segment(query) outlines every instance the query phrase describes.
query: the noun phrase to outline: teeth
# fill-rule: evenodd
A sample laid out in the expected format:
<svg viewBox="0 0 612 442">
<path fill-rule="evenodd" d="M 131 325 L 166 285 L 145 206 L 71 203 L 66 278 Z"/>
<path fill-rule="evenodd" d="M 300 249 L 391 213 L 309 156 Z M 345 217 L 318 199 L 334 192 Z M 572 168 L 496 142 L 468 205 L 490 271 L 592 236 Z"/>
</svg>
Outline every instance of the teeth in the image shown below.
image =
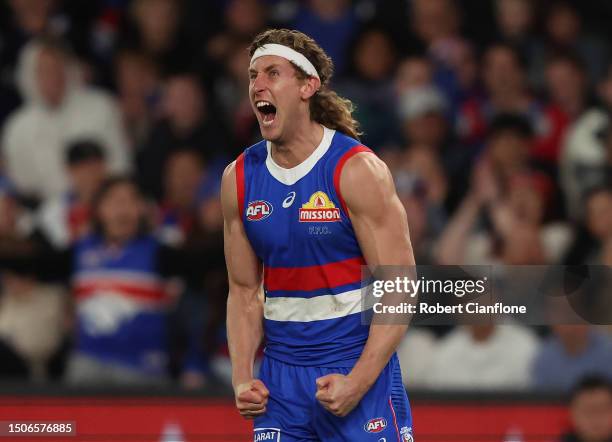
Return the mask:
<svg viewBox="0 0 612 442">
<path fill-rule="evenodd" d="M 260 101 L 256 103 L 256 107 L 259 108 L 260 108 L 267 105 L 273 105 L 269 102 L 265 101 Z"/>
</svg>

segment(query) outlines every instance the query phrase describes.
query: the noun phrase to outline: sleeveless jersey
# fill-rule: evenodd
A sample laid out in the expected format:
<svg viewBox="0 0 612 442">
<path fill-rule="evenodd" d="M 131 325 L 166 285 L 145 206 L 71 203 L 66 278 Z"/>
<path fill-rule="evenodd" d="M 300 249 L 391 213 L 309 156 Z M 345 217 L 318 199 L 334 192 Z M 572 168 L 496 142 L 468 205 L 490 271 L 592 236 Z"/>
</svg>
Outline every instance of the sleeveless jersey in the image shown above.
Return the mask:
<svg viewBox="0 0 612 442">
<path fill-rule="evenodd" d="M 361 280 L 361 267 L 365 262 L 339 189 L 340 173 L 345 162 L 357 152 L 372 151 L 346 135 L 324 127 L 324 135 L 320 144 L 304 162 L 291 169 L 280 168 L 272 159 L 270 142 L 262 141 L 246 149 L 236 160 L 236 172 L 238 205 L 247 236 L 254 251 L 264 265 L 264 327 L 266 355 L 291 364 L 334 367 L 352 367 L 361 354 L 368 336 L 369 326 L 362 323 Z"/>
</svg>

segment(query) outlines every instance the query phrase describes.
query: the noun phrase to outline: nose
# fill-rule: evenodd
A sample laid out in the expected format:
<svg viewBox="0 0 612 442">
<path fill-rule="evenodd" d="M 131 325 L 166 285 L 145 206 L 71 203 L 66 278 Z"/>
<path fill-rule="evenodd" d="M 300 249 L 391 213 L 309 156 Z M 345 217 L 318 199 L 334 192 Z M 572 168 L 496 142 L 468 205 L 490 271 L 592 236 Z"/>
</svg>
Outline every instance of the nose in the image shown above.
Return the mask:
<svg viewBox="0 0 612 442">
<path fill-rule="evenodd" d="M 258 73 L 256 77 L 252 80 L 252 91 L 255 93 L 262 92 L 265 88 L 265 76 Z"/>
</svg>

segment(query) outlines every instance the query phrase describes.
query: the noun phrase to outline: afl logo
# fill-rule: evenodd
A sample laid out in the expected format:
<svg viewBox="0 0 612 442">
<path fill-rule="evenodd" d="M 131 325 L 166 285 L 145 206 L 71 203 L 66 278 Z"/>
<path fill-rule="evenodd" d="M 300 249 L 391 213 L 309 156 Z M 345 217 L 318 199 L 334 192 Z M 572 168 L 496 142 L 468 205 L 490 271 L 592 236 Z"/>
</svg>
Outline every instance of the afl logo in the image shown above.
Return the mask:
<svg viewBox="0 0 612 442">
<path fill-rule="evenodd" d="M 378 418 L 372 419 L 367 422 L 364 426 L 364 430 L 369 433 L 378 433 L 382 431 L 386 428 L 387 424 L 387 423 L 386 419 L 385 419 L 381 417 Z"/>
<path fill-rule="evenodd" d="M 247 220 L 252 221 L 260 221 L 269 217 L 273 210 L 272 206 L 269 202 L 261 200 L 249 202 L 246 213 Z"/>
</svg>

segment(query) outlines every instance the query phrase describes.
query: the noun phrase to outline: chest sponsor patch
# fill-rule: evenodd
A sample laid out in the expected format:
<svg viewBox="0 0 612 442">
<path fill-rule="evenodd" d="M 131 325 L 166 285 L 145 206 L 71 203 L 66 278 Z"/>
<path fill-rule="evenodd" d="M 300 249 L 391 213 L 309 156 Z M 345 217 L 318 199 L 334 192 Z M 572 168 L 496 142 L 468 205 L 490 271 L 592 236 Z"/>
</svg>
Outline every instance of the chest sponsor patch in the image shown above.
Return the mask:
<svg viewBox="0 0 612 442">
<path fill-rule="evenodd" d="M 248 221 L 260 221 L 270 216 L 273 210 L 272 206 L 269 202 L 262 200 L 256 200 L 248 203 L 246 212 L 246 216 Z"/>
<path fill-rule="evenodd" d="M 325 192 L 317 191 L 309 198 L 308 202 L 304 203 L 299 210 L 299 222 L 336 222 L 341 220 L 340 211 L 329 198 Z"/>
</svg>

